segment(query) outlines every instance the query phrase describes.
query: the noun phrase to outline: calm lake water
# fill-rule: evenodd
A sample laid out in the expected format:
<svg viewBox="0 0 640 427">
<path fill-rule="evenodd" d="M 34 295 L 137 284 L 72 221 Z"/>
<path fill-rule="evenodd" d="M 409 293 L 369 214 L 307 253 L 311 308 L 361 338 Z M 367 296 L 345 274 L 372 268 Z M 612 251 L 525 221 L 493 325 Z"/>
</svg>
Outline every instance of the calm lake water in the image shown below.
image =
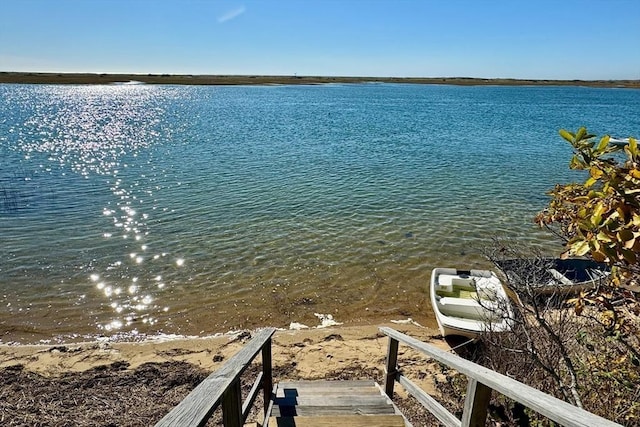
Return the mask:
<svg viewBox="0 0 640 427">
<path fill-rule="evenodd" d="M 365 84 L 347 85 L 243 87 L 120 85 L 98 86 L 0 85 L 0 329 L 2 342 L 68 341 L 101 335 L 204 334 L 268 325 L 286 327 L 293 321 L 313 326 L 320 322 L 313 313 L 332 314 L 339 323 L 411 318 L 426 324 L 432 323 L 426 291 L 431 269 L 437 266 L 491 268 L 481 253 L 495 234 L 558 252 L 559 245 L 533 225 L 530 219 L 546 204 L 545 192 L 555 184 L 581 178 L 567 167 L 571 148 L 556 134 L 559 128 L 574 130 L 585 124 L 591 132 L 625 137 L 640 134 L 640 91 L 573 87 L 471 87 Z"/>
</svg>

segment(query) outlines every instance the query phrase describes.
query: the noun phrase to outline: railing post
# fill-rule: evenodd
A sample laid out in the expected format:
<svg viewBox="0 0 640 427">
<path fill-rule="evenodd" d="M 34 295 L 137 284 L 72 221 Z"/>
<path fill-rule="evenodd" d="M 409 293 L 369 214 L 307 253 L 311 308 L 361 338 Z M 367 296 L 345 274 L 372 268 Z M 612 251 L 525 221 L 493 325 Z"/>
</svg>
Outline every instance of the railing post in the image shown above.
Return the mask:
<svg viewBox="0 0 640 427">
<path fill-rule="evenodd" d="M 461 423 L 461 427 L 483 427 L 486 423 L 487 412 L 491 395 L 492 389 L 472 378 L 468 377 L 467 395 L 466 395 Z"/>
<path fill-rule="evenodd" d="M 397 373 L 397 364 L 398 346 L 399 342 L 393 338 L 389 337 L 388 351 L 387 355 L 386 368 L 385 392 L 389 398 L 393 399 L 393 393 L 394 385 Z"/>
<path fill-rule="evenodd" d="M 222 400 L 223 423 L 224 427 L 242 427 L 243 424 L 241 387 L 240 380 L 238 379 L 224 392 Z"/>
<path fill-rule="evenodd" d="M 262 349 L 263 379 L 262 377 L 263 384 L 264 410 L 264 415 L 266 416 L 270 406 L 270 402 L 272 398 L 273 383 L 272 372 L 272 352 L 271 350 L 272 340 L 270 337 L 265 343 Z"/>
</svg>

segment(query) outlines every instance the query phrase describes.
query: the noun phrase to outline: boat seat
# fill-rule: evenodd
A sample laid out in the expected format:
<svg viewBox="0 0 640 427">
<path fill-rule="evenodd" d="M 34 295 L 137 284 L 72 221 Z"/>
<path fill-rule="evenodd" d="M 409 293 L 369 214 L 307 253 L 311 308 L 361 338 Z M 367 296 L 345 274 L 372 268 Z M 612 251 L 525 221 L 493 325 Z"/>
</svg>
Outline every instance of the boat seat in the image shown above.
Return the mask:
<svg viewBox="0 0 640 427">
<path fill-rule="evenodd" d="M 457 275 L 445 274 L 440 274 L 438 277 L 436 290 L 441 291 L 445 293 L 452 293 L 455 287 L 459 289 L 471 290 L 475 290 L 475 283 L 473 278 L 469 277 L 461 277 Z"/>
<path fill-rule="evenodd" d="M 490 319 L 496 317 L 496 313 L 479 303 L 476 299 L 468 298 L 442 297 L 437 300 L 438 306 L 443 315 L 478 320 Z M 482 302 L 486 305 L 489 302 Z"/>
</svg>

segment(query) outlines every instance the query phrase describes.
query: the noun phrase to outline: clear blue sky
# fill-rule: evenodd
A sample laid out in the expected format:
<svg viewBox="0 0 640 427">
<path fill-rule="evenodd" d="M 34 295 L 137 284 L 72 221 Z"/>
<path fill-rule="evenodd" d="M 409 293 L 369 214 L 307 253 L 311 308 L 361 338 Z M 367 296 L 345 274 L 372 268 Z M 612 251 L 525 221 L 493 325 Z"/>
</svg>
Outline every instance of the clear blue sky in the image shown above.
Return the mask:
<svg viewBox="0 0 640 427">
<path fill-rule="evenodd" d="M 640 79 L 640 0 L 234 0 L 0 0 L 0 71 L 106 72 L 143 73 L 310 75 L 354 76 L 499 77 L 553 79 Z"/>
</svg>

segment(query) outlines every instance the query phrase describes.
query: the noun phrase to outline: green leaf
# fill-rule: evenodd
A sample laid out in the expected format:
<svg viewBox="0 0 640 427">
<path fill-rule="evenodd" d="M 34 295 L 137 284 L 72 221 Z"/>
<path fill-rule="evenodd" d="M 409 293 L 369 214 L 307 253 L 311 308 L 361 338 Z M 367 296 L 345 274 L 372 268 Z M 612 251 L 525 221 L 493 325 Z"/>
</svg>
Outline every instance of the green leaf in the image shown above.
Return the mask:
<svg viewBox="0 0 640 427">
<path fill-rule="evenodd" d="M 605 209 L 604 203 L 601 201 L 597 203 L 597 204 L 593 210 L 592 217 L 592 222 L 596 227 L 600 226 L 600 225 L 602 221 L 602 214 L 604 213 Z"/>
<path fill-rule="evenodd" d="M 629 144 L 628 146 L 630 151 L 634 158 L 638 156 L 638 147 L 637 140 L 633 138 L 629 138 Z"/>
<path fill-rule="evenodd" d="M 592 166 L 589 171 L 591 177 L 596 178 L 594 179 L 599 179 L 603 174 L 602 170 L 597 167 L 593 166 Z"/>
<path fill-rule="evenodd" d="M 600 152 L 604 151 L 604 150 L 608 145 L 610 140 L 610 136 L 606 135 L 600 140 L 600 142 L 597 147 L 596 150 Z"/>
<path fill-rule="evenodd" d="M 573 143 L 575 136 L 571 133 L 563 129 L 562 128 L 559 132 L 560 136 L 567 141 L 571 143 Z"/>
<path fill-rule="evenodd" d="M 572 169 L 584 169 L 586 166 L 585 162 L 581 160 L 576 156 L 573 156 L 570 162 L 570 163 L 569 167 Z"/>
<path fill-rule="evenodd" d="M 571 250 L 575 256 L 583 256 L 587 253 L 588 253 L 590 249 L 589 244 L 587 241 L 580 241 L 572 245 Z"/>
<path fill-rule="evenodd" d="M 611 237 L 604 232 L 602 231 L 600 231 L 597 235 L 596 237 L 599 241 L 608 243 L 612 242 L 612 241 Z"/>
<path fill-rule="evenodd" d="M 582 141 L 587 133 L 587 132 L 585 127 L 581 127 L 578 131 L 575 137 L 576 142 L 577 141 Z"/>
</svg>

